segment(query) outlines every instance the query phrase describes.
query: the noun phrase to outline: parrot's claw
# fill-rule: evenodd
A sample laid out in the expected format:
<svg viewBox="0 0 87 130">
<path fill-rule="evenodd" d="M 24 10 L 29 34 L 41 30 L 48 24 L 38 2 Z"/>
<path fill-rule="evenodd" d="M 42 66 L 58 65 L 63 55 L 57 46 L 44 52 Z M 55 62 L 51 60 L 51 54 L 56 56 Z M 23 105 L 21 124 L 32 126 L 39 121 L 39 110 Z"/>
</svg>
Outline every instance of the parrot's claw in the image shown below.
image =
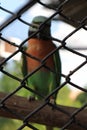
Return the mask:
<svg viewBox="0 0 87 130">
<path fill-rule="evenodd" d="M 50 98 L 50 103 L 53 105 L 56 105 L 55 99 L 54 98 Z M 52 110 L 56 109 L 54 107 L 54 106 L 52 106 Z"/>
<path fill-rule="evenodd" d="M 55 100 L 51 98 L 50 101 L 51 104 L 55 104 Z"/>
<path fill-rule="evenodd" d="M 31 96 L 29 98 L 28 96 L 28 101 L 35 101 L 35 97 Z"/>
</svg>

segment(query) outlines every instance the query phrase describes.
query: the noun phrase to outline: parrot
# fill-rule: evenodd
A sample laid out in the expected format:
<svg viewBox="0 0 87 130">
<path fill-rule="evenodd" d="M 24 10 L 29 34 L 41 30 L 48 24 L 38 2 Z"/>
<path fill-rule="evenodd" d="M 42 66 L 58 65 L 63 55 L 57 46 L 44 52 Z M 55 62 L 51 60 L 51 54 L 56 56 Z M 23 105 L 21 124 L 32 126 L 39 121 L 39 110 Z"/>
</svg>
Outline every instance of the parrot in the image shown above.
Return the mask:
<svg viewBox="0 0 87 130">
<path fill-rule="evenodd" d="M 61 79 L 61 61 L 60 57 L 59 52 L 58 50 L 47 58 L 44 63 L 44 65 L 41 64 L 43 64 L 42 60 L 53 51 L 57 48 L 55 44 L 52 42 L 51 37 L 51 20 L 48 20 L 46 23 L 47 17 L 43 16 L 35 16 L 32 21 L 32 27 L 31 25 L 28 32 L 28 36 L 30 37 L 27 43 L 27 45 L 26 50 L 25 50 L 27 54 L 31 55 L 33 57 L 30 57 L 26 55 L 23 54 L 23 59 L 22 68 L 23 76 L 27 76 L 25 75 L 30 74 L 34 71 L 39 67 L 41 68 L 39 69 L 28 78 L 27 77 L 27 81 L 26 81 L 30 88 L 36 91 L 42 95 L 44 95 L 42 96 L 38 95 L 32 92 L 29 92 L 30 100 L 43 100 L 43 97 L 45 98 L 46 97 L 55 89 L 58 87 L 59 87 Z M 53 99 L 55 103 L 56 101 L 58 91 L 54 95 L 50 96 L 50 100 L 52 100 Z M 52 130 L 54 129 L 50 126 L 46 126 L 46 130 Z M 45 24 L 42 23 L 46 22 L 45 23 Z M 39 66 L 43 65 L 42 66 L 42 67 Z M 36 58 L 31 58 L 34 57 Z"/>
</svg>

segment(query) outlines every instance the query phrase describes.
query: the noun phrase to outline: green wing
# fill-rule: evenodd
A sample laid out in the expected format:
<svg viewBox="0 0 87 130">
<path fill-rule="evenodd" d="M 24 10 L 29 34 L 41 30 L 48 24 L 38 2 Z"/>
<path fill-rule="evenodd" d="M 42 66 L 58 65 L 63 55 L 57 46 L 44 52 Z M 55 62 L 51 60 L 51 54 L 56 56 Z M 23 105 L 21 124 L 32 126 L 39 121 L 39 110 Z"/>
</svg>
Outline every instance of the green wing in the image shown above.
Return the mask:
<svg viewBox="0 0 87 130">
<path fill-rule="evenodd" d="M 24 78 L 28 73 L 27 66 L 27 64 L 26 55 L 22 53 L 22 72 Z M 24 49 L 25 52 L 27 49 L 27 47 L 22 48 Z"/>
<path fill-rule="evenodd" d="M 54 83 L 54 87 L 53 85 L 54 89 L 58 87 L 59 87 L 61 79 L 61 62 L 60 58 L 59 51 L 56 51 L 53 56 L 54 57 L 55 69 L 55 74 L 56 72 L 55 77 L 55 82 L 57 83 Z M 56 92 L 54 96 L 55 101 L 56 100 L 57 94 L 59 92 Z"/>
<path fill-rule="evenodd" d="M 59 51 L 57 51 L 54 53 L 54 57 L 55 67 L 56 76 L 57 84 L 60 85 L 61 75 L 61 62 L 60 58 Z"/>
<path fill-rule="evenodd" d="M 27 61 L 26 56 L 27 58 L 26 54 L 22 54 L 22 73 L 24 78 L 28 73 L 27 66 Z M 35 97 L 35 93 L 30 91 L 27 91 L 29 96 L 29 101 L 30 100 L 32 100 L 30 98 L 33 97 L 31 98 Z M 32 78 L 28 78 L 26 81 L 27 85 L 29 85 L 29 89 L 31 86 L 31 89 L 35 90 L 34 86 L 32 85 L 30 85 L 30 79 Z M 27 49 L 26 45 L 24 48 L 24 51 L 28 50 Z"/>
</svg>

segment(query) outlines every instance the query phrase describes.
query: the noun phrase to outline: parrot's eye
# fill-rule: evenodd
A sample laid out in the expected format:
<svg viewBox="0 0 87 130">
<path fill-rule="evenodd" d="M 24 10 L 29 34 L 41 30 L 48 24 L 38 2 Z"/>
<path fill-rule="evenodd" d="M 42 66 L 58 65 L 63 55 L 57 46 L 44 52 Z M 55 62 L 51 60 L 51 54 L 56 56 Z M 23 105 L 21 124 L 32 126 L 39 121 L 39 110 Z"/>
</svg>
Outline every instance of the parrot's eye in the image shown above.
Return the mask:
<svg viewBox="0 0 87 130">
<path fill-rule="evenodd" d="M 38 29 L 39 25 L 36 23 L 35 22 L 32 26 L 33 28 Z"/>
<path fill-rule="evenodd" d="M 42 24 L 42 25 L 49 26 L 50 28 L 51 24 L 48 22 L 44 24 L 43 23 L 45 22 L 34 22 L 33 26 L 34 24 L 37 28 L 38 27 Z"/>
<path fill-rule="evenodd" d="M 50 28 L 50 24 L 48 24 L 48 23 L 44 25 L 42 22 L 35 22 L 35 24 L 34 22 L 32 26 L 33 30 L 37 30 L 40 26 L 43 30 L 44 27 L 49 28 Z M 41 27 L 41 25 L 42 25 L 42 26 Z"/>
</svg>

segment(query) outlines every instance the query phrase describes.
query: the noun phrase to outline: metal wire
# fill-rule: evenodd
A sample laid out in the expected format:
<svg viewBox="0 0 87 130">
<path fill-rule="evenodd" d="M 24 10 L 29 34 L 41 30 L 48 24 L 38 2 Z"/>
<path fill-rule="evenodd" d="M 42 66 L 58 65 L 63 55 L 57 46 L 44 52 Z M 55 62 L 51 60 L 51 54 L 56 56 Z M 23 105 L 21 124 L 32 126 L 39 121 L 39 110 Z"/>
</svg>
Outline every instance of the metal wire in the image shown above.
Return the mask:
<svg viewBox="0 0 87 130">
<path fill-rule="evenodd" d="M 69 117 L 69 119 L 66 123 L 61 129 L 61 130 L 68 129 L 72 123 L 74 123 L 84 129 L 87 129 L 87 124 L 82 124 L 77 120 L 75 118 L 77 115 L 87 107 L 87 103 L 82 106 L 82 107 L 70 114 L 68 111 L 63 111 L 65 110 L 58 108 L 54 103 L 54 105 L 49 102 L 49 100 L 50 96 L 54 95 L 57 91 L 61 90 L 67 83 L 80 90 L 86 93 L 87 93 L 87 89 L 81 87 L 72 82 L 71 81 L 71 76 L 79 70 L 85 65 L 87 65 L 87 55 L 83 54 L 82 53 L 77 51 L 78 49 L 78 48 L 81 49 L 80 47 L 78 47 L 76 51 L 76 48 L 72 48 L 67 46 L 67 40 L 73 35 L 81 29 L 83 29 L 86 31 L 87 31 L 87 27 L 86 23 L 87 19 L 87 16 L 84 17 L 81 21 L 77 21 L 71 18 L 66 16 L 67 15 L 62 13 L 63 7 L 63 6 L 67 5 L 65 4 L 71 0 L 64 0 L 64 1 L 59 3 L 58 6 L 58 8 L 54 8 L 46 4 L 39 0 L 31 0 L 28 2 L 16 12 L 13 12 L 9 10 L 4 8 L 5 7 L 0 7 L 2 11 L 7 13 L 11 15 L 6 21 L 1 24 L 0 29 L 0 39 L 5 42 L 8 42 L 5 44 L 8 44 L 17 48 L 18 49 L 0 63 L 0 72 L 15 80 L 19 82 L 20 84 L 15 90 L 3 98 L 0 102 L 0 109 L 3 109 L 14 115 L 19 117 L 23 120 L 23 124 L 19 126 L 18 130 L 21 130 L 26 127 L 26 126 L 35 130 L 37 130 L 37 128 L 28 122 L 30 118 L 47 105 L 54 107 L 56 110 L 60 111 Z M 30 77 L 41 68 L 44 66 L 47 70 L 48 69 L 53 72 L 50 68 L 45 65 L 46 60 L 57 51 L 61 51 L 59 50 L 66 50 L 84 59 L 84 61 L 66 75 L 65 74 L 61 74 L 61 78 L 62 76 L 65 80 L 63 83 L 48 95 L 46 96 L 48 97 L 44 97 L 43 94 L 37 92 L 30 88 L 26 84 L 26 80 Z M 55 19 L 55 15 L 56 16 L 59 15 L 65 19 L 74 23 L 76 22 L 80 25 L 76 28 L 70 33 L 62 40 L 61 40 L 57 38 L 50 37 L 50 39 L 59 43 L 60 43 L 60 46 L 55 49 L 55 50 L 48 54 L 45 58 L 41 60 L 33 56 L 28 54 L 24 51 L 23 47 L 30 38 L 35 35 L 39 33 L 41 29 L 46 23 L 47 22 L 53 19 Z M 19 45 L 16 43 L 14 43 L 9 40 L 5 37 L 3 35 L 3 30 L 9 26 L 10 25 L 15 21 L 17 20 L 19 21 L 26 26 L 34 26 L 22 18 L 22 16 L 23 14 L 30 9 L 37 3 L 50 10 L 53 10 L 54 12 L 46 21 L 41 24 L 38 30 L 30 36 L 25 38 Z M 33 111 L 29 114 L 23 118 L 19 113 L 15 113 L 15 111 L 11 111 L 10 109 L 5 106 L 5 102 L 14 95 L 20 90 L 23 88 L 26 89 L 28 91 L 30 91 L 43 98 L 44 99 L 44 103 L 39 106 Z M 12 74 L 7 70 L 4 69 L 5 64 L 12 58 L 17 54 L 20 52 L 24 55 L 33 59 L 41 63 L 42 64 L 31 73 L 25 76 L 23 79 Z M 83 48 L 83 49 L 87 49 L 87 48 Z"/>
</svg>

